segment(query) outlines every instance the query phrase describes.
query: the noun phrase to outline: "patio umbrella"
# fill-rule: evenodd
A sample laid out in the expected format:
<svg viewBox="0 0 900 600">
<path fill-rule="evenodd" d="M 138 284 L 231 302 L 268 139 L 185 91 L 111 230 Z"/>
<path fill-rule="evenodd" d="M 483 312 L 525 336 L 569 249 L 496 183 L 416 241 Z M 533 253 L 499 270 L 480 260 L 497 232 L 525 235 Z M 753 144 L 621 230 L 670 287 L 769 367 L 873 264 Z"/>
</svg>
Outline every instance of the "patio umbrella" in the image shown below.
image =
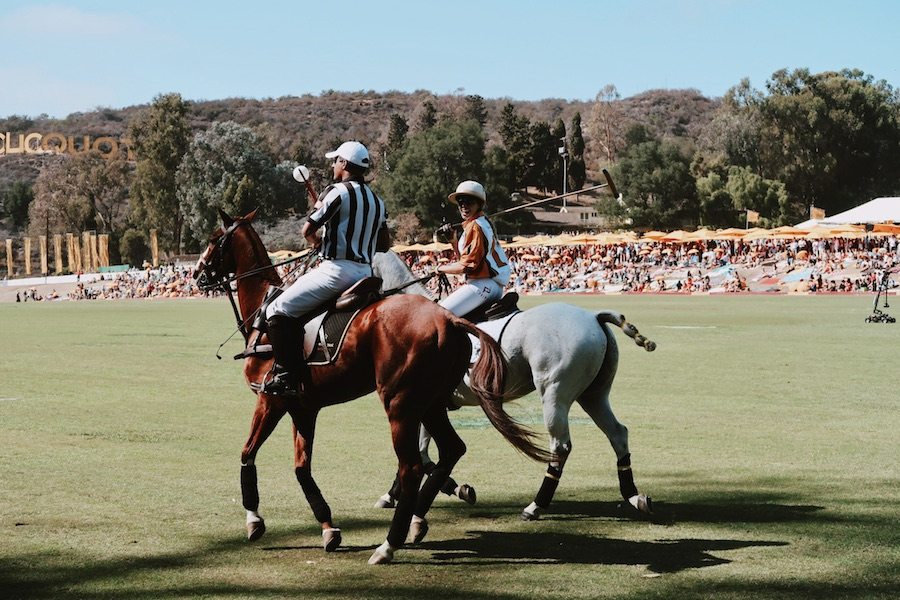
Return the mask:
<svg viewBox="0 0 900 600">
<path fill-rule="evenodd" d="M 643 234 L 642 237 L 643 238 L 652 240 L 657 241 L 661 239 L 666 236 L 666 233 L 659 231 L 653 230 Z"/>
<path fill-rule="evenodd" d="M 659 241 L 668 242 L 682 242 L 688 239 L 688 233 L 682 230 L 675 230 L 661 238 Z"/>
</svg>

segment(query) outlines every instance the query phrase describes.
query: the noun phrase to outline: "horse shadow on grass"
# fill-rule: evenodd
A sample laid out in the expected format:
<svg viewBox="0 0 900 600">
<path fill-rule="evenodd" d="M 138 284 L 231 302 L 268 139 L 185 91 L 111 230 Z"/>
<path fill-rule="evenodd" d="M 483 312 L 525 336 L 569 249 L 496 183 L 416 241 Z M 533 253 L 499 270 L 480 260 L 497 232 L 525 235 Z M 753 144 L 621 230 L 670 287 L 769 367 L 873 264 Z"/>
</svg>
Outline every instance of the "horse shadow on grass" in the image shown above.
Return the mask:
<svg viewBox="0 0 900 600">
<path fill-rule="evenodd" d="M 762 500 L 758 502 L 752 501 L 728 501 L 720 503 L 702 502 L 674 503 L 658 502 L 654 503 L 654 513 L 650 515 L 639 512 L 626 502 L 557 501 L 552 504 L 549 513 L 541 518 L 550 521 L 566 521 L 584 519 L 640 520 L 662 525 L 674 525 L 680 523 L 707 523 L 711 524 L 744 523 L 782 523 L 820 520 L 825 507 L 816 505 L 796 505 L 779 503 Z"/>
<path fill-rule="evenodd" d="M 433 564 L 453 564 L 470 561 L 479 565 L 502 564 L 582 564 L 643 566 L 655 573 L 670 573 L 730 563 L 727 559 L 716 556 L 710 553 L 753 547 L 785 546 L 788 542 L 772 541 L 685 539 L 646 541 L 632 541 L 573 533 L 469 531 L 466 538 L 422 543 L 418 548 L 431 551 L 431 557 L 424 561 Z"/>
</svg>

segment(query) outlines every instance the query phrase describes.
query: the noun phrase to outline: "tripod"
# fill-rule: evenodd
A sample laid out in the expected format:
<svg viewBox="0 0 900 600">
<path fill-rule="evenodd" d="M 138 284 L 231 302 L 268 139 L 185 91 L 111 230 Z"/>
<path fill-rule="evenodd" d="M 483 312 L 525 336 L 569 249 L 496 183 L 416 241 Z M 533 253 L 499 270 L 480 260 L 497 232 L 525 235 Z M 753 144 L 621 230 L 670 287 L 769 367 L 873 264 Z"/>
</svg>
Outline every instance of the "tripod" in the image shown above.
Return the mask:
<svg viewBox="0 0 900 600">
<path fill-rule="evenodd" d="M 864 322 L 871 323 L 895 323 L 897 319 L 881 311 L 878 307 L 880 300 L 883 294 L 883 308 L 889 308 L 888 297 L 888 290 L 891 284 L 889 269 L 885 269 L 882 277 L 876 288 L 876 294 L 873 305 L 873 313 L 866 318 Z"/>
</svg>

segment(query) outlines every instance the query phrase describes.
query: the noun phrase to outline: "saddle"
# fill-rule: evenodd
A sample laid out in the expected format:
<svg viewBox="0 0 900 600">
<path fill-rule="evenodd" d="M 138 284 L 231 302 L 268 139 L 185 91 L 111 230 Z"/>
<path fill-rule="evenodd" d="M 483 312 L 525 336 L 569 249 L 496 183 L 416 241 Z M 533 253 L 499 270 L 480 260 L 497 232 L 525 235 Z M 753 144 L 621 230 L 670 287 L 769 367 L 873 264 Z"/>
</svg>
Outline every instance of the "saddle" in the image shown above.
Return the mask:
<svg viewBox="0 0 900 600">
<path fill-rule="evenodd" d="M 496 302 L 489 305 L 484 305 L 479 307 L 463 316 L 463 318 L 473 323 L 479 323 L 501 319 L 512 314 L 520 311 L 517 305 L 520 296 L 515 292 L 509 292 Z"/>
<path fill-rule="evenodd" d="M 335 299 L 326 303 L 304 316 L 301 321 L 305 328 L 302 352 L 309 365 L 322 365 L 334 362 L 353 319 L 361 309 L 383 299 L 381 292 L 382 279 L 376 277 L 368 277 L 359 281 Z M 242 352 L 234 356 L 235 361 L 251 357 L 267 359 L 273 357 L 271 344 L 259 344 L 260 336 L 266 332 L 265 312 L 268 305 L 284 291 L 280 288 L 270 287 L 251 328 L 259 332 L 252 343 Z"/>
</svg>

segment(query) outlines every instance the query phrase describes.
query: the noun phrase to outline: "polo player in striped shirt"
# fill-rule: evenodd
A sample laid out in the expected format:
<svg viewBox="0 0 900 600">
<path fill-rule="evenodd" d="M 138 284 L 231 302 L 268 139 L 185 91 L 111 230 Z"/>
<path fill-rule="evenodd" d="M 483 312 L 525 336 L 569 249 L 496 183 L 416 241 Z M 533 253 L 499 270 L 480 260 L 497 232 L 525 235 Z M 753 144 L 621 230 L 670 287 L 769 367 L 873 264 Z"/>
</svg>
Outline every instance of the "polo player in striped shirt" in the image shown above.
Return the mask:
<svg viewBox="0 0 900 600">
<path fill-rule="evenodd" d="M 309 371 L 301 351 L 304 317 L 311 317 L 310 312 L 340 295 L 359 280 L 372 275 L 371 263 L 375 252 L 387 251 L 391 245 L 386 223 L 385 203 L 365 184 L 365 174 L 370 165 L 369 153 L 364 145 L 357 141 L 348 141 L 324 156 L 333 160 L 333 183 L 326 188 L 302 228 L 301 233 L 311 247 L 317 248 L 322 259 L 318 266 L 300 277 L 266 308 L 268 334 L 274 353 L 274 366 L 263 387 L 263 392 L 275 395 L 297 395 L 301 388 L 300 384 L 309 380 Z"/>
</svg>

